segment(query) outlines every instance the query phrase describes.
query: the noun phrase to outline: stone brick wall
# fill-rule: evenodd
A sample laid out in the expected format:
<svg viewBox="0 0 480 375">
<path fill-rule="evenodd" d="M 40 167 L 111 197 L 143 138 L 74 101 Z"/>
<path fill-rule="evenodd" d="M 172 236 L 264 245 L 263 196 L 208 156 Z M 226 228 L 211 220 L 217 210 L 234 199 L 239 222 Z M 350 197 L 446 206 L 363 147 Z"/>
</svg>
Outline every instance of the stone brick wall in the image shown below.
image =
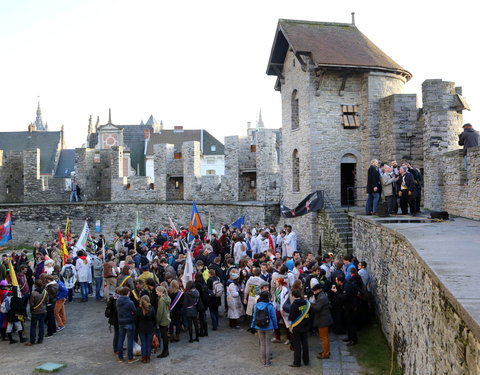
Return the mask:
<svg viewBox="0 0 480 375">
<path fill-rule="evenodd" d="M 120 202 L 136 200 L 139 201 L 151 201 L 156 199 L 160 195 L 159 191 L 155 189 L 155 184 L 151 190 L 150 180 L 150 176 L 130 176 L 132 177 L 127 177 L 112 179 L 111 202 Z"/>
<path fill-rule="evenodd" d="M 13 230 L 16 246 L 32 245 L 34 241 L 53 240 L 56 236 L 56 230 L 64 227 L 67 216 L 72 221 L 72 229 L 73 233 L 79 233 L 83 226 L 84 220 L 88 220 L 92 233 L 97 219 L 101 221 L 102 231 L 110 240 L 116 231 L 131 230 L 138 210 L 141 227 L 148 227 L 153 230 L 169 227 L 169 216 L 173 220 L 177 227 L 188 226 L 192 207 L 191 202 L 136 202 L 125 203 L 101 202 L 62 203 L 54 204 L 0 204 L 0 211 L 12 210 Z M 279 208 L 277 204 L 269 204 L 265 206 L 261 203 L 215 202 L 208 202 L 197 201 L 197 206 L 204 225 L 208 225 L 208 215 L 210 214 L 213 227 L 218 231 L 222 223 L 230 224 L 243 215 L 247 224 L 262 223 L 279 223 Z"/>
<path fill-rule="evenodd" d="M 373 281 L 373 292 L 378 310 L 382 329 L 389 342 L 394 336 L 394 347 L 399 363 L 404 370 L 405 375 L 435 375 L 440 374 L 459 375 L 480 373 L 480 363 L 478 359 L 478 351 L 480 347 L 480 338 L 477 327 L 470 326 L 472 319 L 444 287 L 433 272 L 425 263 L 417 251 L 402 235 L 390 228 L 384 227 L 365 217 L 354 216 L 353 223 L 354 253 L 358 259 L 366 261 Z"/>
<path fill-rule="evenodd" d="M 436 209 L 447 211 L 451 214 L 473 219 L 480 220 L 480 147 L 469 149 L 469 163 L 470 177 L 468 185 L 465 185 L 466 179 L 466 171 L 462 149 L 447 152 L 437 155 L 433 162 L 437 164 L 436 176 L 438 185 L 432 188 L 438 196 Z M 431 173 L 427 170 L 427 174 Z"/>
<path fill-rule="evenodd" d="M 0 167 L 0 201 L 5 202 L 22 202 L 24 197 L 23 180 L 23 158 L 21 152 L 11 151 L 6 154 L 5 155 L 2 150 L 2 164 Z"/>
<path fill-rule="evenodd" d="M 116 179 L 121 168 L 114 163 L 122 161 L 123 148 L 115 147 L 110 150 L 106 149 L 102 150 L 78 148 L 75 155 L 75 169 L 76 179 L 82 191 L 83 199 L 90 201 L 102 201 L 111 199 L 112 168 Z"/>
<path fill-rule="evenodd" d="M 442 182 L 441 171 L 442 166 L 439 162 L 439 155 L 446 151 L 451 151 L 459 148 L 458 143 L 458 134 L 462 132 L 463 118 L 462 114 L 456 111 L 454 107 L 455 103 L 455 95 L 460 89 L 455 87 L 455 82 L 447 82 L 440 80 L 426 80 L 422 86 L 424 123 L 423 147 L 424 155 L 424 166 L 425 170 L 424 177 L 425 192 L 424 206 L 434 210 L 439 210 L 442 206 L 442 189 L 438 189 Z"/>
<path fill-rule="evenodd" d="M 279 158 L 278 151 L 279 145 L 276 144 L 276 134 L 267 130 L 257 132 L 256 159 L 256 200 L 263 201 L 269 201 L 278 202 L 280 197 L 280 183 Z"/>
<path fill-rule="evenodd" d="M 423 124 L 417 121 L 418 113 L 416 94 L 398 94 L 391 95 L 380 100 L 380 124 L 379 129 L 380 137 L 379 160 L 386 162 L 395 159 L 400 163 L 401 160 L 407 160 L 413 163 L 417 168 L 423 168 L 423 151 L 422 147 L 423 139 Z"/>
<path fill-rule="evenodd" d="M 222 196 L 224 200 L 238 201 L 239 197 L 239 180 L 240 176 L 239 167 L 240 167 L 239 160 L 240 155 L 243 151 L 239 149 L 240 141 L 238 136 L 230 136 L 225 138 L 225 154 L 229 156 L 225 158 L 225 172 L 223 180 L 222 191 Z"/>
</svg>

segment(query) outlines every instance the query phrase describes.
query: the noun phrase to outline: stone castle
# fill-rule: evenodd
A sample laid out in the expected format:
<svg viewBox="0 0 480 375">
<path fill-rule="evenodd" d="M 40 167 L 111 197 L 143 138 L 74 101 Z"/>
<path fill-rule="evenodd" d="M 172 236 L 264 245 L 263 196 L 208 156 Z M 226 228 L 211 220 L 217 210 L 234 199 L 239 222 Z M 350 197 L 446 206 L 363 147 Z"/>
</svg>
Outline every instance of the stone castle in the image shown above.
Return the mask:
<svg viewBox="0 0 480 375">
<path fill-rule="evenodd" d="M 140 148 L 151 149 L 149 157 L 133 163 L 134 153 L 122 140 L 122 135 L 132 131 L 133 127 L 113 125 L 110 115 L 107 125 L 93 127 L 90 119 L 87 147 L 74 150 L 74 175 L 83 192 L 83 201 L 89 202 L 166 204 L 196 200 L 200 204 L 226 204 L 231 207 L 245 207 L 247 202 L 258 208 L 250 222 L 266 221 L 284 224 L 275 206 L 281 201 L 293 208 L 307 195 L 316 190 L 324 190 L 328 207 L 334 209 L 286 220 L 296 228 L 303 248 L 348 248 L 349 223 L 336 221 L 334 213 L 344 204 L 363 205 L 367 169 L 371 159 L 410 161 L 424 172 L 424 207 L 434 209 L 442 209 L 476 219 L 480 218 L 478 192 L 478 151 L 471 152 L 472 180 L 468 186 L 464 186 L 465 172 L 457 141 L 462 125 L 462 111 L 468 107 L 460 88 L 453 83 L 436 79 L 424 81 L 422 98 L 423 106 L 419 108 L 417 95 L 401 93 L 412 74 L 400 66 L 363 35 L 354 24 L 280 20 L 276 32 L 266 73 L 277 77 L 275 88 L 282 95 L 282 131 L 258 127 L 250 130 L 247 137 L 233 136 L 225 138 L 224 145 L 212 143 L 211 149 L 223 148 L 224 174 L 201 175 L 201 162 L 207 152 L 204 141 L 186 140 L 181 144 L 159 143 L 148 146 L 143 142 L 156 133 L 160 138 L 164 126 L 153 120 L 138 127 Z M 68 201 L 70 176 L 41 170 L 43 157 L 39 148 L 25 146 L 24 150 L 9 151 L 0 158 L 0 203 L 58 203 Z M 465 211 L 463 204 L 474 197 L 478 197 Z M 153 175 L 147 176 L 144 171 L 151 168 Z M 59 155 L 52 155 L 53 160 L 58 160 Z"/>
<path fill-rule="evenodd" d="M 426 250 L 408 237 L 409 227 L 402 232 L 366 216 L 345 214 L 343 205 L 364 205 L 366 174 L 371 159 L 409 161 L 422 170 L 424 178 L 423 205 L 427 209 L 448 211 L 452 214 L 480 221 L 480 148 L 469 149 L 470 178 L 467 185 L 463 154 L 458 145 L 458 135 L 463 129 L 462 111 L 469 109 L 459 86 L 439 79 L 426 80 L 422 86 L 422 107 L 416 95 L 402 93 L 404 85 L 412 75 L 379 49 L 352 24 L 279 20 L 266 73 L 277 77 L 275 88 L 282 96 L 282 127 L 280 131 L 263 128 L 250 129 L 247 137 L 226 137 L 224 144 L 217 143 L 202 132 L 175 141 L 153 120 L 135 127 L 113 125 L 110 117 L 106 125 L 93 127 L 90 121 L 86 148 L 63 150 L 63 132 L 47 132 L 40 115 L 27 134 L 3 133 L 0 139 L 0 171 L 0 211 L 13 210 L 13 230 L 17 243 L 50 240 L 57 228 L 62 228 L 68 215 L 74 232 L 80 231 L 85 219 L 109 237 L 116 231 L 133 228 L 136 210 L 141 218 L 141 224 L 154 230 L 168 225 L 170 216 L 178 225 L 186 224 L 190 217 L 192 200 L 196 200 L 201 215 L 210 217 L 214 225 L 232 222 L 243 214 L 248 223 L 290 223 L 298 234 L 300 250 L 345 252 L 352 249 L 359 258 L 368 262 L 372 278 L 372 287 L 381 325 L 406 374 L 480 374 L 480 327 L 475 298 L 465 298 L 466 289 L 472 290 L 472 269 L 456 268 L 449 262 L 458 255 L 454 251 L 445 258 L 425 260 Z M 279 216 L 279 201 L 293 208 L 306 196 L 317 189 L 324 192 L 326 209 L 300 217 L 284 219 Z M 83 202 L 68 203 L 71 171 L 83 191 Z M 223 174 L 204 174 L 202 169 L 208 158 L 221 160 Z M 450 236 L 442 227 L 429 222 L 431 234 Z M 449 287 L 462 290 L 459 299 Z M 473 221 L 458 219 L 465 222 L 474 228 Z M 132 142 L 125 141 L 130 133 Z"/>
</svg>

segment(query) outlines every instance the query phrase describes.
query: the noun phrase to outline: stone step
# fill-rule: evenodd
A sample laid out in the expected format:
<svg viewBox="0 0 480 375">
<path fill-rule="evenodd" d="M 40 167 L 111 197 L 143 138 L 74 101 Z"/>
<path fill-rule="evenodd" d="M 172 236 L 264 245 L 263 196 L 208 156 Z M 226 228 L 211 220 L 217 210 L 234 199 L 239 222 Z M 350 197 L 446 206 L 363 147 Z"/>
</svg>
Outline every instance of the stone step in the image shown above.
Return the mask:
<svg viewBox="0 0 480 375">
<path fill-rule="evenodd" d="M 335 227 L 335 228 L 342 229 L 346 229 L 351 231 L 352 229 L 352 227 L 350 223 L 334 223 Z"/>
<path fill-rule="evenodd" d="M 346 217 L 329 217 L 329 219 L 333 222 L 337 222 L 339 223 L 348 222 L 349 224 L 350 220 Z"/>
</svg>

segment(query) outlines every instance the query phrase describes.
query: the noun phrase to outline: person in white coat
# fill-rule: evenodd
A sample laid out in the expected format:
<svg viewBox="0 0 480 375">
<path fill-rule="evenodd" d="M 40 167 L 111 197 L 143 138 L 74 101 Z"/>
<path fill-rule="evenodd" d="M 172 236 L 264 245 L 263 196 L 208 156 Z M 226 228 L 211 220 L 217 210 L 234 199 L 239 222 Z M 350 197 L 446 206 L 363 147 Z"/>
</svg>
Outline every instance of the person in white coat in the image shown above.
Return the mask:
<svg viewBox="0 0 480 375">
<path fill-rule="evenodd" d="M 293 257 L 293 253 L 297 251 L 297 235 L 293 230 L 292 232 L 292 228 L 289 224 L 286 229 L 286 235 L 284 239 L 284 243 L 286 247 L 286 256 L 290 258 L 292 258 Z"/>
<path fill-rule="evenodd" d="M 277 343 L 281 342 L 281 338 L 280 323 L 282 320 L 286 330 L 286 341 L 284 342 L 286 345 L 290 344 L 290 333 L 289 328 L 291 324 L 288 318 L 289 312 L 285 311 L 284 307 L 288 309 L 285 305 L 290 303 L 289 295 L 288 282 L 287 278 L 283 277 L 279 277 L 275 280 L 276 288 L 272 297 L 274 306 L 277 314 L 277 320 L 279 323 L 279 328 L 275 330 L 275 338 L 271 341 Z"/>
<path fill-rule="evenodd" d="M 90 259 L 87 255 L 86 252 L 82 250 L 78 252 L 78 258 L 75 265 L 77 272 L 77 278 L 80 285 L 81 293 L 81 301 L 84 302 L 88 301 L 89 287 L 89 283 L 92 279 L 91 268 L 91 263 Z"/>
<path fill-rule="evenodd" d="M 236 240 L 233 251 L 234 255 L 235 264 L 238 265 L 243 257 L 247 256 L 247 245 L 245 241 L 244 242 L 244 237 L 241 233 L 236 239 Z"/>
<path fill-rule="evenodd" d="M 238 269 L 232 269 L 230 272 L 229 279 L 227 282 L 227 298 L 228 312 L 229 324 L 230 328 L 234 328 L 239 329 L 240 327 L 238 324 L 238 319 L 245 314 L 244 308 L 240 296 L 239 288 L 238 286 L 240 274 Z"/>
</svg>

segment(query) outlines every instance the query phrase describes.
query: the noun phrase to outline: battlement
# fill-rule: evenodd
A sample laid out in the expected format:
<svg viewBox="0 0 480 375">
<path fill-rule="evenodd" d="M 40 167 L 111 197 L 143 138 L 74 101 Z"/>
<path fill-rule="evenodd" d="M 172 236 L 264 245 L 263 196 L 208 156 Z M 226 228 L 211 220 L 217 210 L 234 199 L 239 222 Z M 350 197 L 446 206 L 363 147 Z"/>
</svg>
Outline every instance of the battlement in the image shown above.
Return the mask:
<svg viewBox="0 0 480 375">
<path fill-rule="evenodd" d="M 227 137 L 225 157 L 226 171 L 225 175 L 200 175 L 202 153 L 199 141 L 183 142 L 181 152 L 175 152 L 174 144 L 157 144 L 153 146 L 154 183 L 150 177 L 129 175 L 128 162 L 121 145 L 106 149 L 79 148 L 75 150 L 75 170 L 70 178 L 56 178 L 40 175 L 40 149 L 11 152 L 5 158 L 1 149 L 0 180 L 0 203 L 42 202 L 60 202 L 69 200 L 72 180 L 80 187 L 82 201 L 93 201 L 130 202 L 195 200 L 208 201 L 278 201 L 280 194 L 278 159 L 279 145 L 275 131 L 263 130 L 255 133 L 255 140 L 251 137 Z"/>
</svg>

